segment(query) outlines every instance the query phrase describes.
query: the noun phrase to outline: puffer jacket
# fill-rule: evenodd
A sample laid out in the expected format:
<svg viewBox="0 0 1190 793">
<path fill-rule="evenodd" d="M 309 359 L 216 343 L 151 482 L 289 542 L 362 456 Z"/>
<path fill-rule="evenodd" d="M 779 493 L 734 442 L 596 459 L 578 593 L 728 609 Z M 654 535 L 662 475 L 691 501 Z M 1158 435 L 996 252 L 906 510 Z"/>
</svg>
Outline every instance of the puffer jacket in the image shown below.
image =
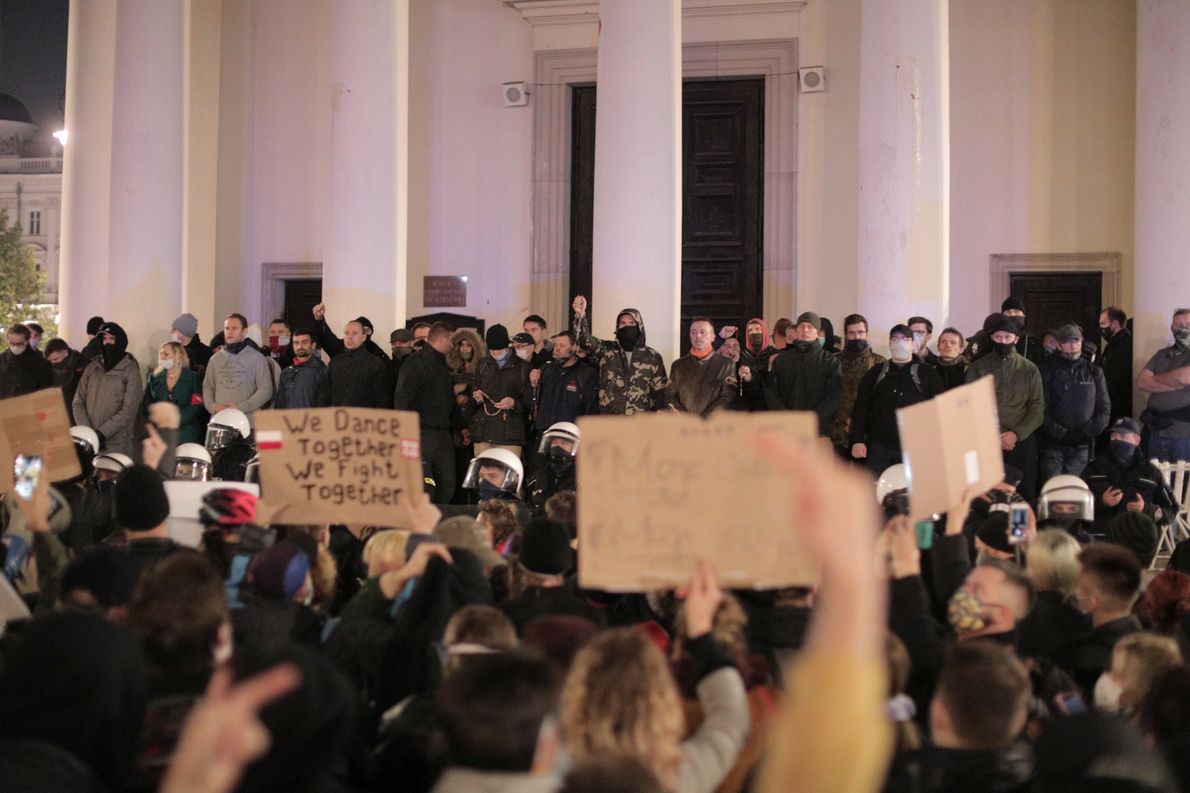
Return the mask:
<svg viewBox="0 0 1190 793">
<path fill-rule="evenodd" d="M 591 355 L 599 370 L 599 407 L 602 414 L 630 415 L 635 413 L 659 410 L 665 406 L 667 381 L 665 365 L 660 353 L 646 345 L 646 333 L 641 314 L 636 309 L 626 308 L 616 315 L 629 314 L 634 318 L 640 331 L 640 337 L 629 358 L 617 341 L 602 341 L 590 333 L 588 314 L 576 319 L 575 324 L 579 345 Z"/>
<path fill-rule="evenodd" d="M 478 364 L 473 385 L 475 390 L 482 390 L 486 396 L 481 405 L 471 400 L 472 410 L 470 424 L 472 441 L 504 445 L 523 445 L 526 439 L 525 434 L 527 409 L 524 398 L 528 380 L 528 363 L 516 357 L 510 349 L 502 365 L 488 354 Z M 512 409 L 495 409 L 492 404 L 510 396 L 515 401 Z"/>
<path fill-rule="evenodd" d="M 850 422 L 860 383 L 866 373 L 874 367 L 885 362 L 886 358 L 874 352 L 869 345 L 860 353 L 843 352 L 838 355 L 842 376 L 839 408 L 834 418 L 831 435 L 832 443 L 837 446 L 847 445 L 849 441 Z"/>
<path fill-rule="evenodd" d="M 804 410 L 818 413 L 819 436 L 829 436 L 840 403 L 842 374 L 838 356 L 814 344 L 805 349 L 796 344 L 788 347 L 773 360 L 772 369 L 765 388 L 766 402 L 770 410 Z"/>
<path fill-rule="evenodd" d="M 140 367 L 132 355 L 126 354 L 110 371 L 105 371 L 102 358 L 93 360 L 87 367 L 78 386 L 73 406 L 75 419 L 78 424 L 91 427 L 103 437 L 105 451 L 133 455 L 133 429 L 143 397 L 143 390 Z"/>
<path fill-rule="evenodd" d="M 1084 357 L 1071 361 L 1060 355 L 1055 355 L 1040 369 L 1045 397 L 1045 414 L 1040 436 L 1043 446 L 1077 446 L 1097 437 L 1108 425 L 1111 409 L 1104 371 Z"/>
</svg>

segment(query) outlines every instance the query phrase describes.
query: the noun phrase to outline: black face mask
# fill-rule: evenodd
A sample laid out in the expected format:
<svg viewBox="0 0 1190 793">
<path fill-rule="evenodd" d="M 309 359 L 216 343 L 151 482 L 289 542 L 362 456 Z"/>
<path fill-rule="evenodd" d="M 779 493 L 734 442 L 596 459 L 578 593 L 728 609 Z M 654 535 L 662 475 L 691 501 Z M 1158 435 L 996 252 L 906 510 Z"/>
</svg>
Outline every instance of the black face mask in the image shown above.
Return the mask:
<svg viewBox="0 0 1190 793">
<path fill-rule="evenodd" d="M 568 452 L 562 449 L 555 448 L 550 450 L 549 457 L 549 463 L 551 471 L 556 477 L 561 477 L 566 475 L 574 468 L 575 462 L 575 458 Z"/>
<path fill-rule="evenodd" d="M 1012 354 L 1015 349 L 1015 343 L 1004 343 L 994 342 L 993 346 L 999 355 L 1006 357 Z"/>
<path fill-rule="evenodd" d="M 1114 439 L 1109 441 L 1110 452 L 1113 459 L 1120 467 L 1128 467 L 1132 462 L 1135 456 L 1137 446 L 1128 442 L 1123 440 Z"/>
<path fill-rule="evenodd" d="M 408 356 L 412 352 L 411 348 L 403 348 L 399 347 L 392 350 L 393 355 L 394 359 L 400 360 Z"/>
<path fill-rule="evenodd" d="M 754 334 L 748 334 L 747 338 L 749 347 L 755 350 L 759 350 L 763 344 L 764 338 L 763 334 L 756 333 Z"/>
<path fill-rule="evenodd" d="M 1015 316 L 1010 318 L 1016 325 L 1019 331 L 1024 331 L 1025 325 L 1026 317 L 1022 316 Z"/>
<path fill-rule="evenodd" d="M 616 338 L 621 347 L 626 350 L 630 350 L 634 349 L 638 342 L 640 337 L 640 331 L 639 327 L 632 325 L 628 325 L 616 329 Z"/>
<path fill-rule="evenodd" d="M 793 348 L 798 350 L 804 352 L 817 348 L 817 341 L 795 340 L 792 344 Z"/>
<path fill-rule="evenodd" d="M 1101 334 L 1104 340 L 1110 342 L 1113 337 L 1114 337 L 1115 333 L 1110 327 L 1105 328 L 1101 328 Z"/>
<path fill-rule="evenodd" d="M 861 353 L 868 349 L 869 345 L 868 341 L 864 339 L 850 339 L 845 341 L 844 347 L 846 352 L 851 353 Z"/>
</svg>

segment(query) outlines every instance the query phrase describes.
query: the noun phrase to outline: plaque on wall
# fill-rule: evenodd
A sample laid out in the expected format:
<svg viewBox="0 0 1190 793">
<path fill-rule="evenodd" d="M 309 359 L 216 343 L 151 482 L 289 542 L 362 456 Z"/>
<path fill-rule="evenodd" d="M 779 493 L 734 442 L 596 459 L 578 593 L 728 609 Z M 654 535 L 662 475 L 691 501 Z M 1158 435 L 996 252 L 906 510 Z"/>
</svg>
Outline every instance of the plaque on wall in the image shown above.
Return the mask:
<svg viewBox="0 0 1190 793">
<path fill-rule="evenodd" d="M 466 292 L 468 276 L 425 276 L 423 285 L 424 299 L 423 304 L 427 307 L 465 307 L 467 303 Z"/>
</svg>

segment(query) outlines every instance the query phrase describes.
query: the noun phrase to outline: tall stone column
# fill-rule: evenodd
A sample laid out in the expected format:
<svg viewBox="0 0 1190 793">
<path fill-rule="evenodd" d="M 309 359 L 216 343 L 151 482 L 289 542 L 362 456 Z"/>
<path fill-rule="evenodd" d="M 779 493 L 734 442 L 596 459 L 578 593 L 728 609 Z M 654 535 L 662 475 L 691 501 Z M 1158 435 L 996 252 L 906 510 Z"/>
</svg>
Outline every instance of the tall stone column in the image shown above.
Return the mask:
<svg viewBox="0 0 1190 793">
<path fill-rule="evenodd" d="M 409 0 L 336 0 L 331 11 L 332 148 L 330 226 L 323 268 L 323 296 L 331 322 L 339 325 L 361 314 L 371 319 L 382 347 L 390 329 L 404 324 L 406 299 L 406 196 Z"/>
<path fill-rule="evenodd" d="M 647 343 L 662 354 L 668 365 L 678 356 L 681 288 L 682 135 L 681 130 L 681 0 L 601 0 L 600 11 L 601 29 L 598 49 L 596 143 L 594 191 L 592 330 L 597 336 L 610 338 L 619 310 L 631 306 L 641 310 L 647 331 Z"/>
<path fill-rule="evenodd" d="M 1185 142 L 1190 139 L 1190 52 L 1185 43 L 1190 40 L 1190 5 L 1182 0 L 1139 0 L 1138 7 L 1136 126 L 1134 289 L 1134 366 L 1138 373 L 1155 351 L 1171 343 L 1169 329 L 1173 310 L 1190 306 L 1190 176 L 1190 151 Z"/>
<path fill-rule="evenodd" d="M 948 0 L 862 0 L 859 138 L 860 204 L 859 208 L 858 271 L 859 311 L 868 318 L 875 343 L 886 343 L 888 328 L 916 314 L 929 317 L 940 330 L 948 318 L 949 289 Z"/>
<path fill-rule="evenodd" d="M 71 0 L 69 12 L 65 125 L 70 135 L 64 150 L 59 278 L 60 334 L 77 348 L 86 342 L 85 328 L 88 318 L 106 308 L 108 283 L 108 236 L 114 73 L 112 54 L 115 48 L 117 0 Z"/>
<path fill-rule="evenodd" d="M 156 347 L 168 337 L 172 320 L 182 311 L 183 259 L 185 33 L 184 4 L 154 0 L 119 0 L 117 13 L 111 150 L 108 307 L 104 317 L 122 324 L 130 338 L 129 349 L 145 367 L 156 362 Z"/>
</svg>

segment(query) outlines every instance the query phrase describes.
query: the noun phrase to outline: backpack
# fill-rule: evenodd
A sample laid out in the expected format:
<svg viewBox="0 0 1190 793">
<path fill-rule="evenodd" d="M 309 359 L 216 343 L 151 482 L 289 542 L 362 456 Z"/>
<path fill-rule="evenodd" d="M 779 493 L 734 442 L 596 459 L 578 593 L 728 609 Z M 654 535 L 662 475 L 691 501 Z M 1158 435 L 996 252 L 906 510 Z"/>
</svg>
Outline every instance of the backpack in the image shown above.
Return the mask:
<svg viewBox="0 0 1190 793">
<path fill-rule="evenodd" d="M 925 395 L 924 389 L 919 376 L 919 363 L 915 362 L 910 366 L 910 372 L 912 380 L 919 394 Z M 882 366 L 874 384 L 878 385 L 886 376 L 890 370 L 891 365 L 891 361 L 885 361 Z"/>
</svg>

